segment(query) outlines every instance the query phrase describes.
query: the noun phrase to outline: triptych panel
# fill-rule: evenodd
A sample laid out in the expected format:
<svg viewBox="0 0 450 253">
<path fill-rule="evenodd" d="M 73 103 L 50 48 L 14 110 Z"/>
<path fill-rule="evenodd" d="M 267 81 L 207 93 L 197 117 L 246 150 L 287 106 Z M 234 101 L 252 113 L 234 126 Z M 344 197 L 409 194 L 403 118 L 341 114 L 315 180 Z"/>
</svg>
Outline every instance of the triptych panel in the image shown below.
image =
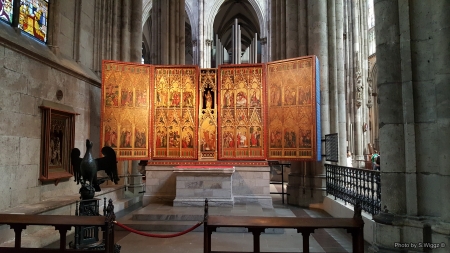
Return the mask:
<svg viewBox="0 0 450 253">
<path fill-rule="evenodd" d="M 219 155 L 219 159 L 244 159 L 255 160 L 266 159 L 265 144 L 265 104 L 264 65 L 259 64 L 253 65 L 227 65 L 219 67 L 219 86 L 218 90 L 220 103 L 219 112 L 218 141 L 220 149 Z"/>
<path fill-rule="evenodd" d="M 199 122 L 199 145 L 200 149 L 199 154 L 199 160 L 217 160 L 217 69 L 200 69 L 200 89 L 199 94 L 201 95 L 200 99 Z"/>
<path fill-rule="evenodd" d="M 153 79 L 154 83 L 153 99 L 155 101 L 152 112 L 153 118 L 153 139 L 154 137 L 152 159 L 197 159 L 198 151 L 198 147 L 197 143 L 198 137 L 197 131 L 198 117 L 198 68 L 195 66 L 181 66 L 177 67 L 171 66 L 155 66 Z"/>
<path fill-rule="evenodd" d="M 267 76 L 269 108 L 268 106 L 268 123 L 269 145 L 268 150 L 270 159 L 305 160 L 315 160 L 317 155 L 316 124 L 316 109 L 315 62 L 315 57 L 303 57 L 299 58 L 269 63 L 268 64 Z"/>
<path fill-rule="evenodd" d="M 140 160 L 150 158 L 149 147 L 149 131 L 150 121 L 149 108 L 151 103 L 149 94 L 151 67 L 146 65 L 118 62 L 106 61 L 103 63 L 102 78 L 102 109 L 101 132 L 101 144 L 99 148 L 106 146 L 112 147 L 116 152 L 117 160 Z"/>
<path fill-rule="evenodd" d="M 103 61 L 102 84 L 101 146 L 111 146 L 116 152 L 119 160 L 144 160 L 148 159 L 163 160 L 194 160 L 205 161 L 228 160 L 300 160 L 309 161 L 320 160 L 320 89 L 318 77 L 318 62 L 315 56 L 304 57 L 262 64 L 223 65 L 216 69 L 200 69 L 196 66 L 159 66 L 110 61 Z"/>
</svg>

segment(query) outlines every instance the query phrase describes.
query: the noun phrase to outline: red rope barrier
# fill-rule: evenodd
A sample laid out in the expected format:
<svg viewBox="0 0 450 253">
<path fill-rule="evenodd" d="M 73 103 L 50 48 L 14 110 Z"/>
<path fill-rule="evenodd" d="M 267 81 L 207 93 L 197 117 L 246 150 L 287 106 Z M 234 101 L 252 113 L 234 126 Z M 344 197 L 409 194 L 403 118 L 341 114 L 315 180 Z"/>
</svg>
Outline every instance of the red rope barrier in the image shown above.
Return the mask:
<svg viewBox="0 0 450 253">
<path fill-rule="evenodd" d="M 116 221 L 112 222 L 117 225 L 130 232 L 144 236 L 150 237 L 163 238 L 171 238 L 183 235 L 193 230 L 203 224 L 203 222 L 198 222 L 197 224 L 190 228 L 184 231 L 178 233 L 172 234 L 155 234 L 147 233 L 133 229 L 120 223 Z"/>
</svg>

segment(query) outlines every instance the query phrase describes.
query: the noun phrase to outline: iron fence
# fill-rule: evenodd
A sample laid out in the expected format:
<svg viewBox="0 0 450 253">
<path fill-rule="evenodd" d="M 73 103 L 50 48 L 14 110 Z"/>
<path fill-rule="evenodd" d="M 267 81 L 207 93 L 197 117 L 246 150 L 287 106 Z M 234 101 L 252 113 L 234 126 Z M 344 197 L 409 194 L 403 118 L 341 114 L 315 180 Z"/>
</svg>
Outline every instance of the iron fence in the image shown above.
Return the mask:
<svg viewBox="0 0 450 253">
<path fill-rule="evenodd" d="M 325 164 L 326 170 L 326 190 L 327 194 L 333 195 L 335 199 L 339 198 L 345 202 L 354 205 L 358 202 L 360 203 L 363 210 L 373 215 L 378 214 L 381 209 L 381 191 L 380 172 L 378 171 L 363 169 L 340 166 L 328 164 Z"/>
</svg>

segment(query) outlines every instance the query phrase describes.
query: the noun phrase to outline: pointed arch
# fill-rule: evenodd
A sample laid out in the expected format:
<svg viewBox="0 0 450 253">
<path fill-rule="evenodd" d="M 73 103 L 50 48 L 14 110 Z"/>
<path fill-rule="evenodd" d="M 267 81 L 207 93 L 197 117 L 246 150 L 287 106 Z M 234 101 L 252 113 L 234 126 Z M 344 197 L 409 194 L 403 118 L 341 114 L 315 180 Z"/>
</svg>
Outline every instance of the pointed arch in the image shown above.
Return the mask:
<svg viewBox="0 0 450 253">
<path fill-rule="evenodd" d="M 209 14 L 204 21 L 205 25 L 206 23 L 205 30 L 205 39 L 210 39 L 212 40 L 215 39 L 209 36 L 214 36 L 213 34 L 214 30 L 213 27 L 215 18 L 220 8 L 225 1 L 226 0 L 218 0 L 217 2 L 216 0 L 209 13 Z M 258 0 L 248 0 L 248 1 L 253 8 L 257 16 L 259 25 L 261 33 L 258 37 L 263 38 L 267 36 L 266 19 L 265 11 Z"/>
</svg>

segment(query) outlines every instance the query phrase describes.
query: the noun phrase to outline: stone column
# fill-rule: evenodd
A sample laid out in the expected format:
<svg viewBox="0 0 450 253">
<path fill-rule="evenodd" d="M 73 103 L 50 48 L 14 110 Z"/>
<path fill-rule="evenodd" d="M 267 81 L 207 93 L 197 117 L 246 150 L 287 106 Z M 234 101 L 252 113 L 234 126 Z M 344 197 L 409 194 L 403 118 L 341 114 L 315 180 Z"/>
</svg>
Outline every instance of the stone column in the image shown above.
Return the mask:
<svg viewBox="0 0 450 253">
<path fill-rule="evenodd" d="M 442 0 L 430 5 L 431 12 L 434 14 L 432 19 L 431 32 L 433 40 L 434 70 L 434 81 L 436 93 L 436 130 L 436 135 L 439 136 L 437 143 L 439 150 L 436 156 L 436 165 L 439 169 L 440 179 L 440 199 L 434 201 L 439 207 L 441 219 L 439 224 L 431 227 L 433 233 L 432 242 L 442 242 L 446 243 L 447 247 L 435 251 L 441 253 L 448 251 L 450 234 L 448 229 L 450 226 L 450 203 L 447 201 L 439 201 L 450 199 L 450 168 L 447 154 L 450 154 L 450 148 L 448 144 L 450 137 L 450 113 L 449 109 L 450 99 L 450 64 L 448 59 L 450 59 L 450 15 L 447 14 L 450 7 L 450 2 Z M 426 76 L 426 71 L 423 72 Z"/>
<path fill-rule="evenodd" d="M 279 59 L 286 59 L 286 45 L 287 47 L 286 40 L 286 0 L 282 0 L 284 1 L 279 1 L 280 3 L 280 12 L 281 30 L 279 31 L 280 33 L 280 42 L 279 46 L 280 48 L 281 46 L 280 51 Z"/>
<path fill-rule="evenodd" d="M 352 11 L 353 29 L 353 52 L 352 50 L 353 58 L 353 65 L 355 85 L 353 88 L 354 93 L 354 97 L 356 104 L 354 108 L 355 112 L 354 117 L 354 124 L 355 152 L 355 167 L 361 167 L 364 165 L 363 146 L 363 125 L 361 119 L 362 119 L 363 101 L 363 91 L 362 64 L 360 56 L 361 55 L 360 46 L 360 35 L 361 37 L 359 26 L 359 4 L 357 1 L 353 1 Z"/>
<path fill-rule="evenodd" d="M 81 0 L 76 0 L 75 3 L 74 23 L 74 30 L 73 49 L 73 59 L 78 63 L 80 63 L 80 35 L 81 29 L 80 31 L 81 25 L 81 10 L 82 4 Z"/>
<path fill-rule="evenodd" d="M 185 40 L 184 25 L 184 0 L 173 0 L 169 1 L 161 0 L 153 0 L 152 17 L 152 60 L 152 64 L 184 64 L 185 59 L 184 50 L 185 46 L 184 44 Z"/>
<path fill-rule="evenodd" d="M 128 190 L 133 193 L 138 194 L 136 193 L 141 193 L 144 189 L 144 185 L 142 182 L 142 175 L 139 171 L 139 164 L 138 166 L 139 161 L 138 160 L 135 160 L 131 161 L 131 172 L 128 178 Z"/>
<path fill-rule="evenodd" d="M 328 47 L 329 79 L 329 85 L 330 121 L 330 133 L 338 133 L 338 110 L 337 89 L 336 78 L 337 80 L 336 57 L 336 28 L 335 5 L 335 0 L 327 0 L 328 9 L 327 7 L 328 23 Z"/>
<path fill-rule="evenodd" d="M 199 37 L 197 41 L 198 48 L 199 62 L 199 67 L 201 68 L 205 68 L 206 66 L 205 61 L 204 63 L 205 58 L 204 53 L 204 47 L 205 43 L 204 38 L 204 19 L 203 15 L 204 15 L 203 11 L 204 9 L 204 0 L 198 0 L 198 16 L 199 22 L 198 20 L 199 28 Z"/>
<path fill-rule="evenodd" d="M 55 0 L 49 5 L 50 9 L 49 12 L 50 16 L 48 20 L 48 25 L 50 33 L 48 33 L 47 40 L 47 46 L 51 49 L 54 54 L 59 54 L 59 45 L 58 41 L 60 30 L 60 12 L 61 14 L 60 5 L 60 0 Z"/>
<path fill-rule="evenodd" d="M 270 26 L 270 43 L 269 41 L 270 49 L 270 55 L 269 59 L 272 61 L 273 61 L 277 58 L 275 58 L 276 52 L 276 46 L 275 48 L 276 42 L 276 0 L 272 0 L 269 2 L 270 6 L 270 20 L 269 18 Z"/>
<path fill-rule="evenodd" d="M 448 57 L 450 57 L 449 15 L 450 1 L 435 1 L 431 6 L 428 2 L 399 0 L 397 1 L 380 1 L 375 3 L 376 36 L 378 73 L 380 137 L 381 157 L 382 207 L 386 206 L 386 211 L 375 217 L 377 236 L 373 251 L 380 252 L 394 251 L 393 242 L 409 243 L 411 238 L 418 238 L 418 242 L 446 243 L 446 247 L 431 250 L 439 253 L 448 252 L 450 229 L 449 178 L 450 172 L 448 161 L 450 130 L 450 114 L 448 109 L 450 90 L 450 75 Z M 425 13 L 433 13 L 432 17 L 426 17 Z"/>
<path fill-rule="evenodd" d="M 120 56 L 121 61 L 124 61 L 129 62 L 130 60 L 130 9 L 131 1 L 122 1 L 122 7 L 121 11 L 122 15 L 121 24 L 121 58 Z"/>
<path fill-rule="evenodd" d="M 120 22 L 120 13 L 121 11 L 120 0 L 114 0 L 113 5 L 113 10 L 112 31 L 112 45 L 111 52 L 112 56 L 111 59 L 114 60 L 119 60 L 120 56 L 120 30 L 119 26 Z"/>
<path fill-rule="evenodd" d="M 307 8 L 306 1 L 299 1 L 298 4 L 298 42 L 299 46 L 298 53 L 299 51 L 299 56 L 306 56 L 308 53 L 308 21 Z"/>
<path fill-rule="evenodd" d="M 335 3 L 336 27 L 336 71 L 337 98 L 338 104 L 338 113 L 337 117 L 338 122 L 339 154 L 339 165 L 343 166 L 347 166 L 346 161 L 347 142 L 346 119 L 345 79 L 344 64 L 345 57 L 344 54 L 344 43 L 343 39 L 344 29 L 344 11 L 343 0 L 336 0 Z"/>
<path fill-rule="evenodd" d="M 142 9 L 143 11 L 142 1 L 132 1 L 131 8 L 131 22 L 130 33 L 131 31 L 130 40 L 130 61 L 132 62 L 141 63 L 142 55 Z"/>
<path fill-rule="evenodd" d="M 390 244 L 391 237 L 400 239 L 400 231 L 383 217 L 388 216 L 402 215 L 406 213 L 405 168 L 405 141 L 403 119 L 403 102 L 401 98 L 402 90 L 401 62 L 399 28 L 399 2 L 396 0 L 390 1 L 379 1 L 374 3 L 377 52 L 378 76 L 379 106 L 380 112 L 379 116 L 380 126 L 380 150 L 390 150 L 383 154 L 381 169 L 382 172 L 381 179 L 383 183 L 381 190 L 381 207 L 388 210 L 388 214 L 382 213 L 376 217 L 376 246 L 381 249 L 388 248 L 392 249 L 394 244 Z M 380 235 L 387 234 L 386 237 Z"/>
<path fill-rule="evenodd" d="M 186 50 L 185 41 L 186 38 L 185 33 L 185 0 L 178 0 L 178 8 L 179 10 L 177 18 L 178 18 L 178 37 L 177 43 L 178 41 L 178 46 L 177 51 L 178 49 L 178 54 L 177 58 L 178 60 L 178 64 L 183 65 L 185 64 L 185 48 Z"/>
<path fill-rule="evenodd" d="M 284 0 L 273 0 L 276 1 L 276 7 L 275 5 L 276 10 L 275 17 L 276 26 L 275 35 L 275 43 L 277 43 L 271 46 L 275 46 L 276 50 L 275 51 L 275 56 L 271 59 L 276 60 L 280 60 L 281 58 L 281 46 L 282 48 L 281 41 L 281 25 L 282 21 L 281 16 L 281 2 Z"/>
<path fill-rule="evenodd" d="M 321 112 L 322 134 L 323 139 L 324 135 L 330 133 L 329 99 L 328 94 L 329 94 L 328 63 L 328 47 L 327 24 L 327 1 L 308 1 L 308 17 L 309 31 L 308 35 L 309 43 L 309 54 L 318 56 L 320 67 L 321 102 Z"/>
<path fill-rule="evenodd" d="M 297 7 L 298 7 L 297 1 L 293 0 L 287 0 L 286 3 L 286 36 L 285 34 L 286 40 L 286 57 L 287 59 L 297 57 L 299 56 L 298 51 L 298 43 L 299 45 L 297 29 L 298 23 L 298 11 Z"/>
</svg>

